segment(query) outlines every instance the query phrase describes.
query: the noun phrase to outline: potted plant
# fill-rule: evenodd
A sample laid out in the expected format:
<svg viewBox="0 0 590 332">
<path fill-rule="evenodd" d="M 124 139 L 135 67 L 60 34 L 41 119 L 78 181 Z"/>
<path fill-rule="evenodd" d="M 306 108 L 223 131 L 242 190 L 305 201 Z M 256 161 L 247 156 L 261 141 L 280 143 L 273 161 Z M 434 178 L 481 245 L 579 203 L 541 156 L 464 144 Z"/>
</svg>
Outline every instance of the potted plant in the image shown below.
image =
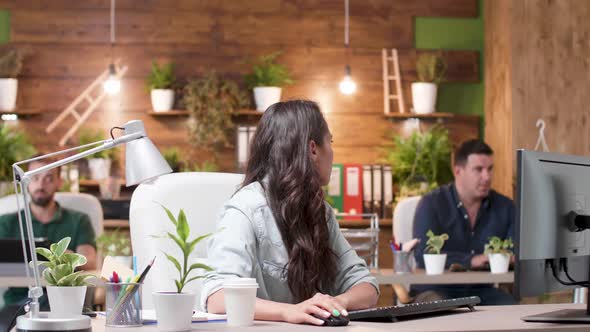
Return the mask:
<svg viewBox="0 0 590 332">
<path fill-rule="evenodd" d="M 116 158 L 116 149 L 110 149 L 108 150 L 100 151 L 87 158 L 88 162 L 88 167 L 90 171 L 90 177 L 94 180 L 104 180 L 110 176 L 111 165 Z M 87 128 L 81 128 L 79 136 L 79 145 L 84 145 L 100 141 L 105 140 L 106 136 L 99 130 L 94 130 Z M 91 146 L 87 149 L 93 148 Z"/>
<path fill-rule="evenodd" d="M 212 160 L 215 164 L 217 151 L 232 146 L 234 124 L 232 120 L 232 115 L 238 109 L 247 107 L 249 103 L 247 96 L 234 81 L 220 78 L 215 72 L 211 72 L 204 77 L 190 80 L 184 88 L 184 96 L 183 101 L 189 113 L 188 126 L 188 139 L 192 149 L 192 153 L 201 160 Z"/>
<path fill-rule="evenodd" d="M 202 270 L 209 271 L 213 270 L 208 266 L 201 263 L 189 264 L 189 258 L 195 247 L 199 242 L 211 235 L 210 233 L 190 239 L 190 228 L 184 210 L 181 208 L 176 218 L 170 210 L 163 206 L 168 218 L 175 228 L 175 234 L 168 232 L 163 237 L 173 241 L 178 247 L 182 255 L 179 259 L 168 253 L 163 253 L 178 272 L 178 279 L 174 280 L 176 287 L 176 291 L 172 292 L 154 292 L 153 296 L 159 330 L 164 331 L 188 331 L 192 322 L 193 309 L 195 304 L 196 296 L 194 293 L 183 292 L 184 287 L 191 282 L 204 277 L 203 275 L 194 275 L 192 271 Z"/>
<path fill-rule="evenodd" d="M 16 162 L 27 159 L 34 155 L 36 152 L 32 144 L 30 144 L 28 139 L 25 134 L 0 123 L 0 197 L 7 195 L 14 192 L 12 165 Z"/>
<path fill-rule="evenodd" d="M 152 107 L 155 112 L 162 112 L 171 110 L 174 104 L 174 91 L 173 86 L 175 81 L 174 72 L 174 63 L 166 63 L 161 66 L 155 61 L 153 60 L 150 73 L 148 76 L 147 81 L 148 89 L 150 90 Z"/>
<path fill-rule="evenodd" d="M 437 85 L 443 81 L 445 77 L 447 66 L 445 60 L 438 54 L 421 54 L 416 61 L 416 68 L 418 81 L 411 84 L 412 92 L 412 96 L 414 112 L 420 114 L 425 114 L 432 113 L 436 110 Z"/>
<path fill-rule="evenodd" d="M 76 253 L 71 253 L 65 252 L 72 238 L 66 237 L 56 243 L 51 244 L 50 249 L 42 248 L 36 248 L 36 253 L 47 259 L 47 261 L 40 261 L 37 265 L 45 267 L 42 274 L 44 279 L 48 283 L 47 292 L 52 315 L 58 318 L 62 318 L 81 315 L 88 283 L 87 279 L 95 277 L 89 274 L 84 274 L 83 271 L 76 271 L 77 267 L 85 265 L 87 260 L 84 256 Z"/>
<path fill-rule="evenodd" d="M 131 247 L 130 239 L 128 235 L 120 232 L 118 228 L 111 232 L 101 234 L 96 240 L 97 246 L 99 251 L 103 257 L 110 256 L 119 262 L 130 268 L 133 268 L 132 264 Z"/>
<path fill-rule="evenodd" d="M 275 62 L 281 52 L 276 52 L 268 55 L 260 56 L 253 65 L 252 72 L 244 76 L 244 79 L 248 89 L 253 89 L 256 106 L 256 110 L 263 112 L 271 105 L 281 100 L 281 87 L 293 83 L 289 70 L 284 66 Z"/>
<path fill-rule="evenodd" d="M 0 57 L 0 110 L 8 111 L 12 111 L 15 109 L 17 96 L 18 84 L 17 77 L 20 73 L 22 68 L 23 54 L 20 50 L 11 50 Z"/>
<path fill-rule="evenodd" d="M 425 132 L 421 132 L 415 131 L 407 138 L 397 135 L 393 135 L 393 143 L 384 147 L 385 159 L 384 161 L 392 167 L 393 180 L 398 190 L 396 197 L 396 201 L 411 196 L 419 196 L 441 185 L 452 181 L 453 177 L 451 167 L 451 151 L 452 149 L 448 134 L 448 130 L 438 125 Z"/>
<path fill-rule="evenodd" d="M 179 172 L 181 169 L 181 165 L 182 163 L 180 159 L 180 153 L 177 147 L 166 148 L 162 153 L 162 155 L 169 165 L 173 171 L 174 172 Z"/>
<path fill-rule="evenodd" d="M 509 268 L 510 258 L 513 254 L 512 250 L 510 250 L 514 247 L 511 237 L 503 240 L 497 236 L 489 237 L 489 241 L 484 247 L 484 253 L 488 256 L 490 265 L 491 273 L 507 273 Z"/>
<path fill-rule="evenodd" d="M 440 235 L 436 235 L 429 229 L 426 235 L 428 238 L 426 245 L 425 252 L 423 256 L 426 270 L 426 274 L 431 275 L 442 274 L 444 271 L 446 260 L 447 254 L 441 254 L 441 250 L 444 245 L 445 241 L 449 238 L 448 234 L 444 233 Z"/>
</svg>

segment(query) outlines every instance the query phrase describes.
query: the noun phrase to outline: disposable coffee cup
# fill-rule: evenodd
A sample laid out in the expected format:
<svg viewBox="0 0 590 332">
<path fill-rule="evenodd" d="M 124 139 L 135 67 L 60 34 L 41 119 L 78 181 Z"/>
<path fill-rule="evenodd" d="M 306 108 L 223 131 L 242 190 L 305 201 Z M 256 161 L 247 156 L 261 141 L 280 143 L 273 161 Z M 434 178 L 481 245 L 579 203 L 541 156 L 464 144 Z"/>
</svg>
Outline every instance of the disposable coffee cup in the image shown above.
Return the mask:
<svg viewBox="0 0 590 332">
<path fill-rule="evenodd" d="M 255 278 L 234 278 L 225 280 L 223 284 L 225 305 L 227 317 L 227 322 L 229 326 L 248 326 L 253 325 L 256 294 L 258 286 Z"/>
</svg>

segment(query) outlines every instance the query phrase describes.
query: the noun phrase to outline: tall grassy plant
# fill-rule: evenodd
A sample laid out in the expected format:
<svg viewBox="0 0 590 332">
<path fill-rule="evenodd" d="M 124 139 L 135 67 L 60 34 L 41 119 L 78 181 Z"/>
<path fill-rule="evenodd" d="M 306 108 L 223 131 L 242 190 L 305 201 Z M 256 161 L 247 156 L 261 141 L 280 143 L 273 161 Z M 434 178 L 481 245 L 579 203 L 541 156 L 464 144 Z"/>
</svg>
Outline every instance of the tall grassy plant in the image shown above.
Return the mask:
<svg viewBox="0 0 590 332">
<path fill-rule="evenodd" d="M 19 161 L 25 160 L 31 157 L 37 152 L 25 134 L 9 127 L 5 125 L 0 124 L 0 181 L 12 181 L 13 178 L 12 165 L 13 164 Z"/>
<path fill-rule="evenodd" d="M 160 66 L 156 61 L 153 61 L 151 67 L 150 73 L 147 78 L 147 86 L 149 90 L 156 89 L 172 89 L 175 82 L 174 70 L 175 66 L 174 63 L 166 63 Z"/>
<path fill-rule="evenodd" d="M 281 64 L 276 63 L 276 60 L 281 53 L 280 51 L 258 57 L 256 61 L 253 64 L 252 72 L 244 76 L 244 80 L 249 90 L 255 87 L 280 87 L 294 83 L 291 74 L 287 67 Z"/>
<path fill-rule="evenodd" d="M 0 57 L 0 78 L 16 78 L 21 72 L 24 55 L 23 51 L 17 50 L 11 50 L 6 53 Z"/>
<path fill-rule="evenodd" d="M 189 258 L 198 243 L 211 235 L 210 233 L 197 237 L 193 239 L 189 239 L 190 233 L 190 229 L 184 209 L 181 208 L 176 218 L 169 209 L 162 205 L 161 206 L 165 211 L 170 222 L 175 226 L 176 234 L 169 232 L 167 232 L 165 237 L 175 242 L 182 253 L 182 265 L 177 258 L 167 253 L 163 253 L 166 257 L 175 267 L 179 274 L 179 278 L 174 280 L 178 293 L 181 293 L 185 286 L 191 282 L 204 277 L 204 275 L 190 276 L 193 271 L 198 270 L 213 271 L 210 267 L 205 264 L 200 263 L 196 263 L 189 265 Z"/>
<path fill-rule="evenodd" d="M 444 81 L 446 73 L 447 67 L 446 61 L 438 54 L 429 54 L 425 53 L 420 55 L 417 59 L 416 64 L 416 69 L 418 78 L 418 82 L 422 82 L 433 83 L 438 84 Z"/>
</svg>

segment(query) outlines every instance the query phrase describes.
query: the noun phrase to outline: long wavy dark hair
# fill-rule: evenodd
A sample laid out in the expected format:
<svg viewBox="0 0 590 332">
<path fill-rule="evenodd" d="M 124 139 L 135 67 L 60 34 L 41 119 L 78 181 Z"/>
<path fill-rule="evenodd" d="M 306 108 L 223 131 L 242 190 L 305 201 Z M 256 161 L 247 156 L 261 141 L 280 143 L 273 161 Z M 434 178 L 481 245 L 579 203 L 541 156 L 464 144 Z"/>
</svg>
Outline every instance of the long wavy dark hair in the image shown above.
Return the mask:
<svg viewBox="0 0 590 332">
<path fill-rule="evenodd" d="M 306 300 L 325 287 L 327 282 L 334 278 L 336 271 L 336 256 L 329 246 L 329 233 L 323 192 L 319 172 L 311 157 L 309 146 L 312 139 L 318 146 L 324 145 L 324 137 L 328 132 L 328 126 L 316 102 L 303 100 L 293 100 L 274 104 L 266 110 L 259 123 L 253 138 L 243 186 L 256 182 L 262 183 L 270 206 L 288 253 L 287 274 L 288 285 L 296 300 L 301 301 Z M 269 178 L 267 184 L 262 181 L 265 177 Z"/>
</svg>

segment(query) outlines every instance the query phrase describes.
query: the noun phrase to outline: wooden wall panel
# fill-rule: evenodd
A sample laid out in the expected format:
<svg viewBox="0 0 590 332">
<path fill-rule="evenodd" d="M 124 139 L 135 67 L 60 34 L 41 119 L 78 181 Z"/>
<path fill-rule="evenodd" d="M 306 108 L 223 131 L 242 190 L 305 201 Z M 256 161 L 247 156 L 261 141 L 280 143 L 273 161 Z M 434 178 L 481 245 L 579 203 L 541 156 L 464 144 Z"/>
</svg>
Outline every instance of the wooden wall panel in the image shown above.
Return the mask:
<svg viewBox="0 0 590 332">
<path fill-rule="evenodd" d="M 284 52 L 280 60 L 292 70 L 296 83 L 283 89 L 283 98 L 308 98 L 320 102 L 335 137 L 335 162 L 376 163 L 381 156 L 380 146 L 389 140 L 392 132 L 403 132 L 403 122 L 393 122 L 383 117 L 381 48 L 399 48 L 404 90 L 408 110 L 411 106 L 410 84 L 416 77 L 414 66 L 417 51 L 413 49 L 414 38 L 413 29 L 415 15 L 477 17 L 477 0 L 428 0 L 406 1 L 375 0 L 352 2 L 351 9 L 349 62 L 359 90 L 354 96 L 341 96 L 337 87 L 344 74 L 345 52 L 343 45 L 344 13 L 343 2 L 339 0 L 264 0 L 260 1 L 124 0 L 117 2 L 116 22 L 117 42 L 114 49 L 115 56 L 130 66 L 120 96 L 106 100 L 90 118 L 89 126 L 105 130 L 130 119 L 142 119 L 155 143 L 164 146 L 178 146 L 187 150 L 185 118 L 155 118 L 146 114 L 150 107 L 149 93 L 145 89 L 145 79 L 153 58 L 177 63 L 177 76 L 181 82 L 214 69 L 222 76 L 240 81 L 249 68 L 245 58 L 280 50 Z M 20 108 L 42 109 L 43 115 L 18 122 L 20 126 L 35 134 L 34 140 L 42 149 L 55 150 L 58 139 L 70 126 L 71 122 L 62 123 L 51 135 L 43 135 L 45 126 L 83 90 L 109 64 L 111 53 L 109 42 L 109 2 L 102 0 L 0 1 L 0 7 L 11 10 L 11 43 L 2 47 L 25 47 L 29 52 L 20 81 L 18 104 Z M 477 82 L 479 78 L 478 53 L 470 51 L 443 52 L 449 63 L 448 78 L 450 82 Z M 448 123 L 454 140 L 477 136 L 477 124 L 459 121 Z M 219 156 L 223 170 L 234 170 L 234 151 L 228 148 Z"/>
</svg>

